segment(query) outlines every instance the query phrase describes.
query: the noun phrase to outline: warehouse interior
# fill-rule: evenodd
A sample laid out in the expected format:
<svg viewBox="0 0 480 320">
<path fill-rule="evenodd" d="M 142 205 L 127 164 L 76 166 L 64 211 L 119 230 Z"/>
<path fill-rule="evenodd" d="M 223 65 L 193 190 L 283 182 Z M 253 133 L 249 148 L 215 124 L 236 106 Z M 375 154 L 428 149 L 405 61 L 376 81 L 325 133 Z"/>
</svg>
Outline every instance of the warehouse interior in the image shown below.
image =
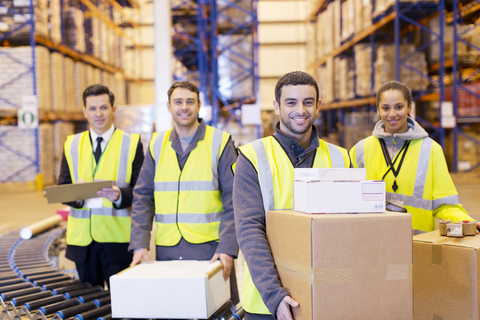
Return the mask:
<svg viewBox="0 0 480 320">
<path fill-rule="evenodd" d="M 104 84 L 115 94 L 115 127 L 129 133 L 140 134 L 145 152 L 153 133 L 171 128 L 172 124 L 166 110 L 167 90 L 174 81 L 190 81 L 199 88 L 202 107 L 199 115 L 207 124 L 230 134 L 237 148 L 274 133 L 279 117 L 274 111 L 275 86 L 280 76 L 295 70 L 307 72 L 318 82 L 322 102 L 320 114 L 314 122 L 321 139 L 349 150 L 359 141 L 369 136 L 379 119 L 376 104 L 376 91 L 388 80 L 404 82 L 412 91 L 414 105 L 411 115 L 443 149 L 448 168 L 465 210 L 473 219 L 480 220 L 480 20 L 480 1 L 473 0 L 152 0 L 0 0 L 0 238 L 15 235 L 24 227 L 66 210 L 62 203 L 48 204 L 43 189 L 57 185 L 66 137 L 88 130 L 81 93 L 91 84 Z M 244 261 L 241 252 L 235 264 L 240 297 L 243 289 Z M 76 266 L 61 253 L 60 267 L 71 272 Z M 0 320 L 14 319 L 3 304 Z M 148 256 L 155 261 L 155 249 L 151 249 Z M 155 246 L 152 236 L 151 248 Z"/>
</svg>

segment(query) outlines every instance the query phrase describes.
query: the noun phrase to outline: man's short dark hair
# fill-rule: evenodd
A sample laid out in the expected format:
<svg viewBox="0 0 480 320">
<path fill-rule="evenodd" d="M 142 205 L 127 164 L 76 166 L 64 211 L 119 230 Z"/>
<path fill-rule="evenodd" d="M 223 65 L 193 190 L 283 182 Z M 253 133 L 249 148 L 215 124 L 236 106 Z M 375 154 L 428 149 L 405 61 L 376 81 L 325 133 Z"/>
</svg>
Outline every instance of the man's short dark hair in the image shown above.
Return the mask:
<svg viewBox="0 0 480 320">
<path fill-rule="evenodd" d="M 99 84 L 95 84 L 87 87 L 83 93 L 83 99 L 84 107 L 86 107 L 86 98 L 89 96 L 97 96 L 101 95 L 106 94 L 109 96 L 109 100 L 112 108 L 114 105 L 115 97 L 113 93 L 109 89 L 109 88 L 103 85 Z"/>
<path fill-rule="evenodd" d="M 309 85 L 314 87 L 316 91 L 316 103 L 319 99 L 319 90 L 318 85 L 316 81 L 312 76 L 307 73 L 300 71 L 293 71 L 282 76 L 278 81 L 275 88 L 275 99 L 280 106 L 280 102 L 282 90 L 284 86 L 292 85 L 296 86 L 297 85 Z"/>
<path fill-rule="evenodd" d="M 200 102 L 199 91 L 198 87 L 194 84 L 188 81 L 182 81 L 180 82 L 176 82 L 169 88 L 168 93 L 168 100 L 170 103 L 170 99 L 173 92 L 176 88 L 184 88 L 189 90 L 197 94 L 197 98 L 198 102 Z"/>
</svg>

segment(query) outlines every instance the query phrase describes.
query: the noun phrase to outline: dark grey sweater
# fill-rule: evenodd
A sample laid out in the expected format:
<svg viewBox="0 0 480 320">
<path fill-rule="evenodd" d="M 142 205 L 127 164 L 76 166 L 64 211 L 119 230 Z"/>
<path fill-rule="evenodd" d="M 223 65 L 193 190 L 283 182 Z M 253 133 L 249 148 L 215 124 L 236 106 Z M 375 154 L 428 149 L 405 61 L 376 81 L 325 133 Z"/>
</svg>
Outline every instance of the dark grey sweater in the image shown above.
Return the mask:
<svg viewBox="0 0 480 320">
<path fill-rule="evenodd" d="M 251 162 L 240 152 L 236 165 L 233 189 L 233 200 L 235 215 L 235 223 L 238 242 L 247 263 L 253 281 L 267 307 L 274 317 L 279 303 L 288 293 L 281 285 L 268 242 L 266 238 L 266 226 L 264 206 L 257 173 Z M 290 159 L 294 168 L 311 168 L 319 145 L 318 132 L 314 126 L 309 146 L 305 149 L 294 139 L 281 132 L 277 123 L 276 132 L 272 135 L 280 144 Z"/>
</svg>

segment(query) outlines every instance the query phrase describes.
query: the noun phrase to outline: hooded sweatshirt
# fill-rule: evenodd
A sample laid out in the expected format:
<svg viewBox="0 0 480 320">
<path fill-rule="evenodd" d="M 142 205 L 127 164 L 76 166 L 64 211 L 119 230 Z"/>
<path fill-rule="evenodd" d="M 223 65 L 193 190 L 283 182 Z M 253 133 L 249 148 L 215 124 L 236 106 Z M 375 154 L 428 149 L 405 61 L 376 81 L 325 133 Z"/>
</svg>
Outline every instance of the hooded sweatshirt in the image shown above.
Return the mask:
<svg viewBox="0 0 480 320">
<path fill-rule="evenodd" d="M 414 120 L 410 117 L 407 117 L 408 132 L 400 133 L 395 133 L 393 134 L 385 132 L 385 127 L 381 119 L 377 122 L 372 133 L 372 135 L 380 139 L 383 139 L 385 143 L 391 159 L 393 159 L 402 147 L 406 141 L 411 140 L 422 139 L 428 137 L 428 133 Z"/>
</svg>

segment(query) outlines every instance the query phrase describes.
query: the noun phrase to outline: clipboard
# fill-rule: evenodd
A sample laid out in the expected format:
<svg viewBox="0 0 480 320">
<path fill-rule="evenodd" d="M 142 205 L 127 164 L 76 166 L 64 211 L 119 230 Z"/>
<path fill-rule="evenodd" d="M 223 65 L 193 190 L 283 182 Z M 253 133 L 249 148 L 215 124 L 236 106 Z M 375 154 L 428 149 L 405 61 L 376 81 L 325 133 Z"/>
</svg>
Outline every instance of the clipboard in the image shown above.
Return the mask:
<svg viewBox="0 0 480 320">
<path fill-rule="evenodd" d="M 64 202 L 68 202 L 87 199 L 94 198 L 99 198 L 97 192 L 103 190 L 103 188 L 110 188 L 115 184 L 110 180 L 105 181 L 99 181 L 86 183 L 70 184 L 47 187 L 44 189 L 45 197 L 47 198 L 48 204 Z"/>
</svg>

